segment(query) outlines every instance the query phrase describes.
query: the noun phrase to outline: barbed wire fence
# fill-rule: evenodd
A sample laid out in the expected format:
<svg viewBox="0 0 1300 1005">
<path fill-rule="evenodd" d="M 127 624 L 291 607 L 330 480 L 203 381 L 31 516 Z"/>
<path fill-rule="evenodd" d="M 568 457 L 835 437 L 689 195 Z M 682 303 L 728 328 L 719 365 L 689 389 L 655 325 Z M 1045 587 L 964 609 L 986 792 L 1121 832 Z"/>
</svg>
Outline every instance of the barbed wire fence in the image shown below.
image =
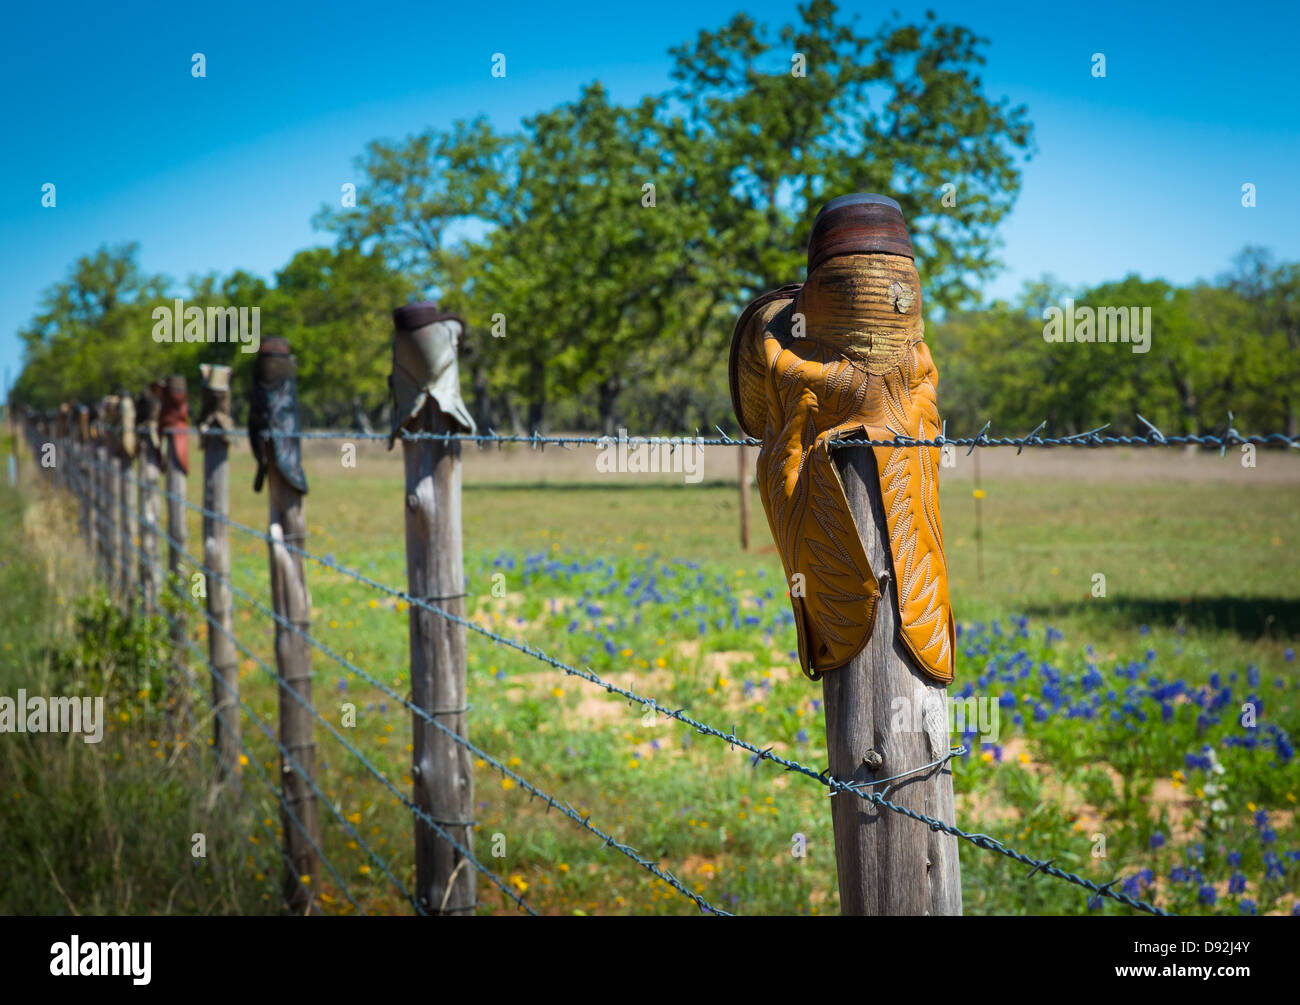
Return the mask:
<svg viewBox="0 0 1300 1005">
<path fill-rule="evenodd" d="M 444 598 L 421 597 L 379 581 L 328 556 L 319 555 L 158 486 L 156 472 L 136 474 L 129 460 L 104 448 L 113 427 L 97 426 L 89 440 L 55 418 L 22 416 L 19 421 L 32 458 L 44 457 L 52 443 L 57 462 L 39 469 L 78 501 L 82 529 L 100 573 L 117 587 L 118 601 L 164 619 L 179 644 L 172 657 L 190 692 L 202 696 L 212 715 L 236 740 L 243 764 L 251 765 L 265 795 L 280 807 L 285 826 L 298 829 L 354 910 L 365 913 L 345 879 L 242 738 L 241 720 L 257 728 L 281 756 L 284 770 L 302 773 L 317 800 L 325 804 L 341 828 L 416 914 L 438 913 L 445 905 L 424 904 L 399 877 L 401 870 L 363 839 L 353 822 L 321 791 L 311 771 L 239 695 L 190 636 L 185 615 L 196 610 L 207 632 L 224 634 L 249 664 L 276 681 L 280 701 L 296 701 L 406 812 L 454 848 L 462 864 L 492 883 L 520 912 L 539 913 L 507 881 L 450 832 L 453 822 L 441 821 L 403 791 L 324 714 L 207 609 L 179 577 L 170 577 L 170 599 L 151 600 L 144 586 L 163 582 L 156 543 L 164 540 L 192 572 L 225 587 L 245 608 L 304 640 L 312 650 L 373 687 L 536 799 L 695 905 L 703 913 L 725 917 L 730 913 L 690 889 L 661 863 L 616 838 L 612 832 L 439 720 L 447 710 L 423 708 L 232 580 L 229 562 L 200 559 L 186 547 L 184 527 L 174 525 L 175 513 L 190 511 L 248 538 L 275 545 L 377 593 L 470 631 L 635 705 L 749 754 L 755 766 L 767 761 L 827 788 L 831 796 L 860 798 L 886 812 L 902 814 L 936 831 L 1030 867 L 1030 874 L 1051 877 L 1138 911 L 1165 916 L 1165 910 L 1115 888 L 1120 878 L 1101 884 L 1021 852 L 986 834 L 974 833 L 889 800 L 889 792 L 897 780 L 945 765 L 965 749 L 953 748 L 945 758 L 871 782 L 848 782 L 776 753 L 773 746 L 756 743 L 646 696 L 446 609 Z M 1139 415 L 1148 432 L 1143 437 L 1104 435 L 1105 427 L 1063 437 L 1041 436 L 1042 424 L 1025 437 L 989 437 L 988 424 L 974 437 L 919 439 L 897 434 L 887 440 L 849 438 L 832 442 L 829 447 L 963 447 L 1070 448 L 1194 446 L 1221 448 L 1242 445 L 1300 447 L 1300 438 L 1283 434 L 1241 435 L 1229 421 L 1223 434 L 1166 436 Z M 505 435 L 490 431 L 480 434 L 401 431 L 401 440 L 455 442 L 487 447 L 519 445 L 571 449 L 619 442 L 676 449 L 688 446 L 757 446 L 759 440 L 727 436 L 642 437 Z M 389 435 L 335 429 L 261 435 L 330 440 L 387 440 Z M 309 910 L 320 893 L 311 889 L 282 843 L 276 847 Z M 156 495 L 169 500 L 167 528 L 160 527 L 155 508 L 133 503 Z M 157 434 L 235 437 L 246 430 L 201 431 L 169 428 Z M 214 688 L 229 691 L 229 703 L 210 697 L 196 671 L 208 671 Z M 271 843 L 276 843 L 257 806 L 255 815 Z M 236 784 L 230 790 L 251 801 L 247 786 Z M 282 896 L 286 908 L 297 898 Z"/>
</svg>

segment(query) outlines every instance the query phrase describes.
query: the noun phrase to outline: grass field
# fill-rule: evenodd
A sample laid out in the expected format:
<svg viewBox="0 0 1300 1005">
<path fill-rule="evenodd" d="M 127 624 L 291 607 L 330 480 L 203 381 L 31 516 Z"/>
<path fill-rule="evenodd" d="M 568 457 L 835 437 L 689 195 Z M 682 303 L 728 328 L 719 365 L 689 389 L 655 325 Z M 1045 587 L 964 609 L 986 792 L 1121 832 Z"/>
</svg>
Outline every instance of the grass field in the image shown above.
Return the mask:
<svg viewBox="0 0 1300 1005">
<path fill-rule="evenodd" d="M 961 629 L 954 693 L 998 697 L 1001 735 L 954 762 L 958 824 L 1100 881 L 1121 878 L 1126 890 L 1176 912 L 1293 912 L 1300 873 L 1299 774 L 1291 745 L 1300 727 L 1294 647 L 1300 632 L 1300 459 L 1263 453 L 1252 470 L 1230 457 L 1127 451 L 988 451 L 982 456 L 982 578 L 970 458 L 944 473 L 942 503 L 954 607 Z M 702 485 L 662 476 L 598 476 L 590 451 L 466 451 L 464 525 L 469 610 L 478 623 L 532 645 L 819 770 L 827 764 L 819 687 L 800 676 L 781 570 L 755 495 L 754 551 L 740 552 L 734 453 L 710 451 Z M 470 633 L 470 736 L 486 750 L 662 865 L 716 906 L 738 913 L 836 913 L 837 899 L 830 818 L 824 788 L 614 698 L 599 689 Z M 270 843 L 280 817 L 250 765 L 244 786 L 258 813 L 214 812 L 198 780 L 212 776 L 202 731 L 177 736 L 159 710 L 156 683 L 130 691 L 109 687 L 113 729 L 98 750 L 69 750 L 70 774 L 94 769 L 112 827 L 141 818 L 138 850 L 153 877 L 124 904 L 122 883 L 67 859 L 107 854 L 103 842 L 66 825 L 75 801 L 52 786 L 6 795 L 0 827 L 31 881 L 0 883 L 0 908 L 8 910 L 275 911 L 278 870 Z M 542 913 L 695 913 L 690 902 L 481 763 L 476 767 L 477 854 Z M 48 656 L 78 645 L 72 621 L 96 592 L 67 524 L 39 529 L 49 505 L 5 490 L 4 540 L 9 597 L 3 617 L 4 693 L 68 661 Z M 404 587 L 400 452 L 360 443 L 355 469 L 342 466 L 337 444 L 317 443 L 307 452 L 309 548 L 388 584 Z M 315 636 L 401 694 L 408 693 L 405 608 L 333 571 L 308 563 Z M 394 798 L 318 726 L 320 788 L 403 883 L 411 882 L 411 818 Z M 350 739 L 403 791 L 408 791 L 410 715 L 378 689 L 316 652 L 314 703 L 336 725 L 344 701 L 359 711 Z M 966 913 L 1129 913 L 1002 858 L 961 845 Z M 321 898 L 327 913 L 383 912 L 410 911 L 375 861 L 322 806 L 326 851 L 343 882 L 325 873 Z M 243 449 L 232 459 L 232 518 L 264 527 L 266 498 L 251 493 L 252 463 Z M 265 600 L 266 544 L 234 534 L 234 582 Z M 263 721 L 275 725 L 275 681 L 254 659 L 240 667 L 243 697 Z M 237 602 L 236 632 L 272 668 L 270 622 Z M 42 758 L 13 755 L 0 762 L 5 789 L 34 782 Z M 252 755 L 274 774 L 275 747 L 247 722 L 243 731 Z M 481 911 L 513 911 L 502 894 L 480 879 Z M 78 571 L 28 582 L 51 553 Z M 42 829 L 62 829 L 57 857 L 41 865 Z M 189 836 L 205 831 L 210 857 L 195 867 Z M 134 818 L 114 795 L 119 788 L 139 798 Z M 1239 721 L 1244 703 L 1259 710 L 1254 728 Z M 791 855 L 794 834 L 807 837 L 807 857 Z M 1096 575 L 1105 575 L 1106 596 L 1093 596 Z"/>
</svg>

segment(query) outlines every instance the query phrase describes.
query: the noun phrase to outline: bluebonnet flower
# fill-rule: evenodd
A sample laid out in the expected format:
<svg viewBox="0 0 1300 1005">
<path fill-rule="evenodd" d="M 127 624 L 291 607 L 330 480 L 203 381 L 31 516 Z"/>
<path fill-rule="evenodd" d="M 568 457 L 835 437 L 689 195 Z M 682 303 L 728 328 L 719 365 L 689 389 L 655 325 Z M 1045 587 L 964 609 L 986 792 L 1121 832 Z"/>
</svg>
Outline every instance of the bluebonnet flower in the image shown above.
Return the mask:
<svg viewBox="0 0 1300 1005">
<path fill-rule="evenodd" d="M 1198 901 L 1202 904 L 1210 906 L 1214 905 L 1217 899 L 1217 895 L 1215 889 L 1209 885 L 1202 885 L 1198 892 Z"/>
<path fill-rule="evenodd" d="M 1254 915 L 1258 914 L 1256 903 L 1250 899 L 1244 899 L 1239 902 L 1239 910 L 1241 914 Z"/>
<path fill-rule="evenodd" d="M 1234 867 L 1240 866 L 1242 860 L 1240 852 L 1236 851 L 1233 851 L 1228 854 L 1227 859 L 1228 864 Z"/>
<path fill-rule="evenodd" d="M 799 744 L 806 744 L 808 741 L 808 736 L 805 730 L 801 729 L 797 732 L 796 739 Z"/>
<path fill-rule="evenodd" d="M 1161 832 L 1156 832 L 1152 834 L 1149 842 L 1152 849 L 1158 849 L 1164 846 L 1166 842 L 1165 836 Z"/>
<path fill-rule="evenodd" d="M 1231 894 L 1239 894 L 1245 892 L 1246 888 L 1246 878 L 1241 872 L 1234 872 L 1229 882 L 1228 891 Z"/>
</svg>

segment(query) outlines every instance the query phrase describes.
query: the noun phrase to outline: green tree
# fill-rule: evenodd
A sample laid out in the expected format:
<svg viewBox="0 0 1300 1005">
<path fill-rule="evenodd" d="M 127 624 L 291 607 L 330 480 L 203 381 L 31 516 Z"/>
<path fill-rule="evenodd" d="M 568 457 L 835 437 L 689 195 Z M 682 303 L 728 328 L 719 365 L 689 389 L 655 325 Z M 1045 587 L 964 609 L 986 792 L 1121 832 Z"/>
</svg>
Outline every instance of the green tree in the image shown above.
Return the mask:
<svg viewBox="0 0 1300 1005">
<path fill-rule="evenodd" d="M 681 197 L 702 208 L 728 250 L 731 282 L 751 292 L 799 278 L 812 221 L 820 206 L 835 196 L 860 191 L 887 193 L 899 201 L 910 229 L 929 306 L 954 307 L 974 299 L 976 283 L 996 271 L 993 231 L 1014 203 L 1019 187 L 1018 155 L 1032 143 L 1025 109 L 985 97 L 979 73 L 985 40 L 962 26 L 939 23 L 931 12 L 919 26 L 891 20 L 872 32 L 860 32 L 831 0 L 814 0 L 798 7 L 798 20 L 773 32 L 741 13 L 718 31 L 701 31 L 694 42 L 674 49 L 675 98 L 685 111 L 671 123 L 671 143 L 686 154 L 688 184 Z"/>
<path fill-rule="evenodd" d="M 1243 380 L 1269 403 L 1274 424 L 1283 423 L 1289 436 L 1300 435 L 1300 263 L 1275 264 L 1269 250 L 1249 245 L 1235 257 L 1231 271 L 1220 281 L 1243 298 L 1249 306 L 1257 333 L 1255 343 L 1248 348 L 1252 364 Z"/>
<path fill-rule="evenodd" d="M 298 362 L 299 395 L 305 422 L 319 426 L 366 425 L 379 416 L 387 401 L 387 377 L 390 370 L 393 308 L 409 301 L 413 290 L 404 276 L 391 270 L 377 249 L 367 254 L 352 246 L 314 248 L 301 251 L 275 275 L 275 287 L 266 294 L 265 334 L 286 336 Z"/>
<path fill-rule="evenodd" d="M 111 247 L 104 245 L 91 254 L 81 256 L 70 268 L 67 279 L 53 284 L 43 295 L 37 315 L 19 334 L 24 346 L 24 369 L 13 386 L 13 398 L 38 408 L 53 408 L 63 401 L 96 400 L 106 393 L 125 388 L 134 391 L 158 377 L 160 344 L 153 342 L 149 306 L 164 297 L 169 283 L 165 277 L 144 273 L 138 262 L 138 244 L 130 243 Z"/>
<path fill-rule="evenodd" d="M 615 105 L 599 82 L 585 87 L 575 101 L 530 117 L 517 134 L 499 135 L 479 119 L 394 142 L 373 141 L 358 163 L 366 179 L 354 208 L 322 208 L 316 225 L 335 231 L 343 244 L 376 248 L 425 292 L 464 312 L 470 327 L 468 371 L 479 418 L 504 410 L 515 425 L 540 426 L 557 407 L 612 429 L 629 386 L 639 414 L 660 416 L 680 427 L 692 412 L 701 424 L 732 423 L 720 371 L 736 310 L 750 294 L 801 275 L 807 231 L 820 203 L 843 192 L 871 190 L 895 193 L 908 216 L 930 299 L 940 306 L 969 301 L 976 282 L 994 270 L 992 230 L 1010 208 L 1019 184 L 1018 153 L 1030 144 L 1024 111 L 984 97 L 979 76 L 981 38 L 929 16 L 920 27 L 891 21 L 873 33 L 861 34 L 826 0 L 799 7 L 799 21 L 771 34 L 744 15 L 674 51 L 676 88 L 629 107 Z M 643 392 L 646 384 L 658 387 L 672 407 L 655 406 Z M 506 338 L 490 339 L 493 319 L 505 316 Z M 803 58 L 806 76 L 792 75 L 791 53 Z"/>
</svg>

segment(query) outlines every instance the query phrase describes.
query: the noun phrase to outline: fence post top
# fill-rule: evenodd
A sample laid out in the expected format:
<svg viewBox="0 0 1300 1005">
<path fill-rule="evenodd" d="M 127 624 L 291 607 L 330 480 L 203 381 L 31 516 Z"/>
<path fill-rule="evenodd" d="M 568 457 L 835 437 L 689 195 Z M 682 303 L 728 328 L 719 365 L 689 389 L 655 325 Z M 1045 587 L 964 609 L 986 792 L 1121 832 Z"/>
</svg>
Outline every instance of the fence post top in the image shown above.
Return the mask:
<svg viewBox="0 0 1300 1005">
<path fill-rule="evenodd" d="M 231 367 L 227 365 L 203 363 L 200 364 L 201 386 L 204 391 L 223 391 L 228 392 L 230 388 L 230 381 Z M 180 380 L 183 385 L 184 377 L 174 377 L 173 380 Z"/>
<path fill-rule="evenodd" d="M 476 434 L 476 425 L 460 394 L 458 352 L 465 327 L 459 316 L 442 310 L 436 303 L 423 302 L 405 305 L 394 310 L 394 335 L 391 373 L 389 379 L 392 423 L 388 446 L 391 451 L 402 431 L 411 427 L 428 403 L 437 408 L 453 432 Z"/>
<path fill-rule="evenodd" d="M 262 340 L 253 365 L 248 435 L 257 466 L 253 490 L 260 493 L 270 465 L 274 465 L 289 486 L 305 495 L 309 488 L 301 463 L 300 418 L 296 381 L 296 363 L 286 339 L 277 336 Z"/>
</svg>

